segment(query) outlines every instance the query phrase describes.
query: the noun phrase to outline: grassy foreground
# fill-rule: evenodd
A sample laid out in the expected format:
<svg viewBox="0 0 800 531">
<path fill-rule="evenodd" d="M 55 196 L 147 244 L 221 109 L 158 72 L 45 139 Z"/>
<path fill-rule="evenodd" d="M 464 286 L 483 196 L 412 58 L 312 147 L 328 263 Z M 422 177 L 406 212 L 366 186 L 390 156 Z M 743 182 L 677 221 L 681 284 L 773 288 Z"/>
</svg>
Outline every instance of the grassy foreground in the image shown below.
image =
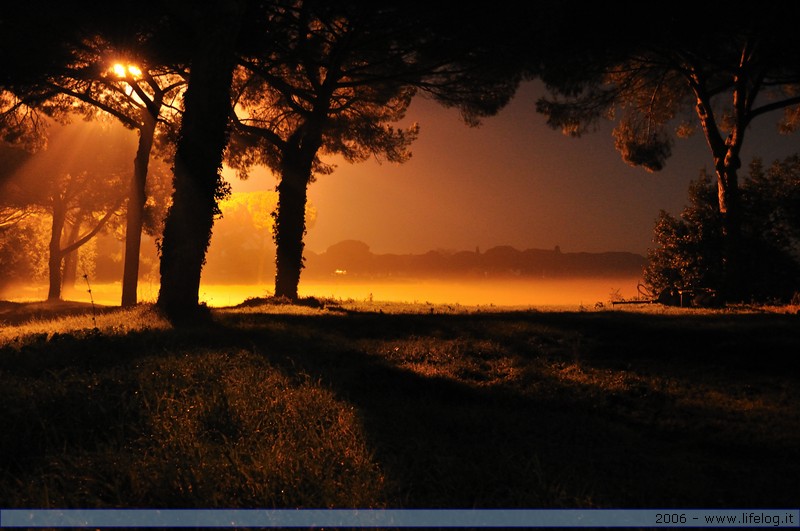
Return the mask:
<svg viewBox="0 0 800 531">
<path fill-rule="evenodd" d="M 797 507 L 800 452 L 800 315 L 790 312 L 656 310 L 526 311 L 451 306 L 326 303 L 321 308 L 254 303 L 214 311 L 215 326 L 175 331 L 148 305 L 129 310 L 0 305 L 0 507 L 503 507 L 590 508 L 735 507 Z"/>
</svg>

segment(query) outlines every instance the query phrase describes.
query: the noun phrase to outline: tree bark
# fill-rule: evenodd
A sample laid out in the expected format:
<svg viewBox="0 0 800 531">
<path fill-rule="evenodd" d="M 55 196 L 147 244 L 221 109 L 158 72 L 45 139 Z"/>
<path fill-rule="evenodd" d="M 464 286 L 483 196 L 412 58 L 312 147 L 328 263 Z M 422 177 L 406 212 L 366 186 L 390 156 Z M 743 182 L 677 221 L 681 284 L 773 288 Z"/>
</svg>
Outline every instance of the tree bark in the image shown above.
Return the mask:
<svg viewBox="0 0 800 531">
<path fill-rule="evenodd" d="M 717 169 L 719 208 L 722 224 L 723 247 L 722 251 L 723 263 L 723 274 L 722 299 L 728 302 L 740 302 L 746 281 L 743 277 L 743 253 L 741 237 L 742 217 L 741 197 L 738 182 L 738 156 L 733 162 L 726 157 L 726 161 L 721 169 Z"/>
<path fill-rule="evenodd" d="M 64 274 L 62 267 L 64 261 L 64 257 L 72 253 L 76 253 L 79 248 L 84 245 L 98 234 L 120 206 L 122 202 L 121 200 L 111 207 L 89 232 L 82 236 L 78 237 L 73 241 L 68 241 L 66 246 L 62 247 L 61 240 L 64 227 L 66 223 L 67 203 L 63 198 L 56 198 L 53 203 L 51 234 L 49 245 L 48 267 L 49 271 L 49 286 L 48 297 L 49 301 L 61 299 Z M 68 239 L 72 240 L 73 236 Z"/>
<path fill-rule="evenodd" d="M 65 201 L 60 197 L 54 197 L 53 201 L 51 231 L 48 249 L 49 253 L 48 258 L 48 267 L 49 287 L 47 301 L 56 301 L 61 300 L 62 276 L 62 269 L 61 269 L 63 258 L 61 243 L 62 234 L 66 219 L 67 210 Z"/>
<path fill-rule="evenodd" d="M 276 261 L 275 296 L 297 300 L 299 283 L 303 262 L 303 251 L 304 247 L 303 238 L 306 230 L 305 221 L 305 210 L 307 199 L 307 187 L 311 172 L 310 165 L 305 169 L 302 164 L 290 161 L 284 161 L 284 167 L 277 190 L 279 195 L 275 227 Z"/>
<path fill-rule="evenodd" d="M 276 261 L 275 296 L 297 301 L 300 276 L 303 268 L 304 237 L 306 232 L 305 211 L 307 200 L 307 187 L 311 181 L 313 165 L 322 141 L 323 124 L 327 115 L 327 106 L 320 106 L 312 114 L 306 123 L 295 132 L 283 149 L 281 168 L 281 180 L 277 187 L 278 195 L 278 203 L 275 223 Z"/>
<path fill-rule="evenodd" d="M 173 167 L 174 189 L 171 206 L 167 215 L 161 248 L 161 285 L 157 304 L 174 325 L 188 325 L 208 315 L 200 306 L 198 297 L 201 273 L 210 239 L 218 199 L 222 193 L 223 185 L 220 175 L 223 153 L 227 143 L 227 127 L 230 108 L 230 93 L 234 63 L 234 51 L 242 2 L 219 1 L 212 4 L 194 4 L 188 9 L 201 10 L 194 19 L 195 38 L 190 80 L 185 97 L 185 108 Z"/>
<path fill-rule="evenodd" d="M 150 154 L 152 149 L 157 120 L 145 109 L 142 113 L 143 124 L 140 130 L 138 147 L 134 162 L 134 171 L 131 183 L 127 207 L 126 222 L 125 248 L 121 303 L 123 307 L 137 305 L 137 294 L 142 231 L 146 193 L 146 184 Z"/>
<path fill-rule="evenodd" d="M 62 284 L 62 295 L 71 296 L 75 289 L 75 285 L 77 278 L 78 256 L 77 250 L 63 255 Z M 80 218 L 71 223 L 64 247 L 67 247 L 79 239 L 81 223 Z"/>
<path fill-rule="evenodd" d="M 726 301 L 739 300 L 744 282 L 742 275 L 742 260 L 741 237 L 742 211 L 738 179 L 738 170 L 741 165 L 739 154 L 743 143 L 747 120 L 744 115 L 746 110 L 735 104 L 743 101 L 744 96 L 738 93 L 733 96 L 737 113 L 736 124 L 726 139 L 721 135 L 714 116 L 710 98 L 704 90 L 700 89 L 698 83 L 693 87 L 697 96 L 696 110 L 707 142 L 713 156 L 718 189 L 718 202 L 723 231 L 723 275 L 721 299 Z"/>
</svg>

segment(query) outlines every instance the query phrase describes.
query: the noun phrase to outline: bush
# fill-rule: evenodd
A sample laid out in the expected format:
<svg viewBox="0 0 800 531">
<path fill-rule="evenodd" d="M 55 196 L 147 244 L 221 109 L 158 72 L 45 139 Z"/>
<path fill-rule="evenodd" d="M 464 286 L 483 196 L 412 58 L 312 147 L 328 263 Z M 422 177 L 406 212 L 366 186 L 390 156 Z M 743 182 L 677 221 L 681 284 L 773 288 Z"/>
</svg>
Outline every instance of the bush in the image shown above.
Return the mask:
<svg viewBox="0 0 800 531">
<path fill-rule="evenodd" d="M 758 158 L 751 165 L 750 174 L 741 187 L 743 221 L 740 255 L 747 285 L 739 287 L 744 296 L 756 302 L 788 301 L 800 286 L 800 219 L 796 206 L 800 201 L 800 158 L 796 155 L 781 162 L 776 162 L 765 172 Z M 722 220 L 718 210 L 717 184 L 703 171 L 699 178 L 691 183 L 689 189 L 689 204 L 677 218 L 664 211 L 660 213 L 654 229 L 654 242 L 656 246 L 648 251 L 648 265 L 645 271 L 645 283 L 654 294 L 668 289 L 719 290 L 723 287 L 724 270 Z"/>
</svg>

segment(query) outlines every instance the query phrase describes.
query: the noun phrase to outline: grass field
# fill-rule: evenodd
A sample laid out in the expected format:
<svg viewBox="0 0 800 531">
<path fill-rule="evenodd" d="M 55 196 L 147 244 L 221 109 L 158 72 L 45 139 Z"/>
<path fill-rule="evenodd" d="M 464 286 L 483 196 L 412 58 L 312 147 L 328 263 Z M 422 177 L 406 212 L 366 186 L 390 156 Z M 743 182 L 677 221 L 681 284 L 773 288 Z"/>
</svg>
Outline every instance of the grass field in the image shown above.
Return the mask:
<svg viewBox="0 0 800 531">
<path fill-rule="evenodd" d="M 0 304 L 0 507 L 418 507 L 645 508 L 688 507 L 797 507 L 800 464 L 800 318 L 796 308 L 705 311 L 645 306 L 583 311 L 543 311 L 445 305 L 333 302 L 293 306 L 252 301 L 242 307 L 213 309 L 215 325 L 175 331 L 147 304 L 128 310 L 69 304 Z"/>
</svg>

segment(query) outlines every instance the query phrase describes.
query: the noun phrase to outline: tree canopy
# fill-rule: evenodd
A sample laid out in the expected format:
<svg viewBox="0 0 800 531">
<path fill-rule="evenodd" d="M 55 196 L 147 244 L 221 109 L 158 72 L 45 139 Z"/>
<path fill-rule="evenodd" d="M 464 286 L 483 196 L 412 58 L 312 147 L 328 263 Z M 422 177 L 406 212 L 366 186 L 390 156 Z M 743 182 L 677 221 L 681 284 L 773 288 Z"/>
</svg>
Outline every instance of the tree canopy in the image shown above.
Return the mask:
<svg viewBox="0 0 800 531">
<path fill-rule="evenodd" d="M 550 93 L 536 104 L 551 126 L 575 137 L 587 133 L 602 119 L 615 120 L 614 144 L 627 163 L 658 172 L 668 161 L 675 138 L 701 131 L 709 145 L 716 182 L 716 210 L 722 238 L 721 275 L 731 296 L 747 265 L 740 246 L 754 223 L 743 216 L 769 216 L 777 201 L 746 209 L 738 175 L 741 150 L 753 120 L 773 112 L 783 132 L 793 132 L 800 122 L 800 45 L 792 36 L 800 6 L 765 6 L 748 16 L 714 3 L 658 14 L 642 3 L 623 4 L 624 18 L 606 5 L 567 3 L 492 8 L 455 1 L 294 0 L 190 2 L 186 0 L 145 0 L 121 17 L 119 6 L 92 0 L 47 7 L 60 23 L 50 32 L 40 32 L 36 4 L 12 4 L 0 17 L 0 47 L 27 51 L 0 57 L 0 129 L 4 141 L 36 151 L 46 145 L 45 124 L 77 115 L 90 118 L 107 113 L 140 134 L 128 197 L 128 234 L 140 237 L 145 214 L 147 168 L 154 145 L 173 160 L 173 193 L 163 226 L 159 304 L 176 323 L 197 317 L 199 282 L 214 223 L 228 190 L 220 171 L 224 160 L 245 174 L 253 164 L 268 166 L 279 179 L 273 224 L 276 242 L 276 294 L 295 298 L 303 261 L 303 239 L 306 228 L 306 188 L 316 177 L 333 171 L 325 157 L 337 154 L 350 164 L 371 158 L 400 164 L 409 159 L 419 125 L 398 126 L 413 98 L 428 97 L 460 111 L 466 124 L 475 126 L 510 102 L 522 80 L 541 77 Z M 138 245 L 132 240 L 125 255 L 138 259 Z M 136 277 L 136 268 L 126 260 L 126 278 Z M 123 303 L 135 303 L 135 283 L 132 298 L 123 294 Z"/>
<path fill-rule="evenodd" d="M 20 166 L 0 190 L 1 204 L 25 211 L 45 211 L 51 220 L 48 267 L 50 284 L 48 298 L 55 300 L 61 297 L 63 267 L 66 259 L 73 259 L 78 248 L 84 245 L 100 232 L 116 214 L 124 199 L 124 185 L 129 161 L 124 148 L 131 145 L 132 138 L 123 134 L 125 130 L 114 130 L 101 122 L 80 122 L 69 126 L 56 128 L 47 149 Z M 21 248 L 16 251 L 24 255 L 28 249 Z"/>
<path fill-rule="evenodd" d="M 794 26 L 800 7 L 770 4 L 744 16 L 737 10 L 703 3 L 689 10 L 660 13 L 657 25 L 647 6 L 632 7 L 626 18 L 631 22 L 631 31 L 606 47 L 588 48 L 564 64 L 544 66 L 541 75 L 552 93 L 538 102 L 538 110 L 547 116 L 548 124 L 575 137 L 589 131 L 601 118 L 617 121 L 614 131 L 615 146 L 626 162 L 654 171 L 662 169 L 670 155 L 674 139 L 701 130 L 709 147 L 717 183 L 718 211 L 721 217 L 725 241 L 725 275 L 730 278 L 729 296 L 737 297 L 736 286 L 741 284 L 739 265 L 741 213 L 738 171 L 741 166 L 741 150 L 752 121 L 772 111 L 783 111 L 778 120 L 781 131 L 792 132 L 797 127 L 800 110 L 800 45 L 794 37 Z"/>
<path fill-rule="evenodd" d="M 238 135 L 229 148 L 229 163 L 244 173 L 251 164 L 267 165 L 279 177 L 275 232 L 277 251 L 276 295 L 296 298 L 303 257 L 304 216 L 307 187 L 317 175 L 333 171 L 320 155 L 340 155 L 348 162 L 360 162 L 371 157 L 401 164 L 411 156 L 410 147 L 418 132 L 418 124 L 401 129 L 392 125 L 403 118 L 413 96 L 423 92 L 446 105 L 459 107 L 466 122 L 475 126 L 481 118 L 497 112 L 511 98 L 522 75 L 516 62 L 497 60 L 508 47 L 507 39 L 498 38 L 496 24 L 469 7 L 456 9 L 448 3 L 423 9 L 415 3 L 341 1 L 335 4 L 310 0 L 277 1 L 262 32 L 270 37 L 261 50 L 241 56 L 234 80 L 233 114 Z M 478 34 L 480 29 L 496 38 L 491 42 Z"/>
</svg>

